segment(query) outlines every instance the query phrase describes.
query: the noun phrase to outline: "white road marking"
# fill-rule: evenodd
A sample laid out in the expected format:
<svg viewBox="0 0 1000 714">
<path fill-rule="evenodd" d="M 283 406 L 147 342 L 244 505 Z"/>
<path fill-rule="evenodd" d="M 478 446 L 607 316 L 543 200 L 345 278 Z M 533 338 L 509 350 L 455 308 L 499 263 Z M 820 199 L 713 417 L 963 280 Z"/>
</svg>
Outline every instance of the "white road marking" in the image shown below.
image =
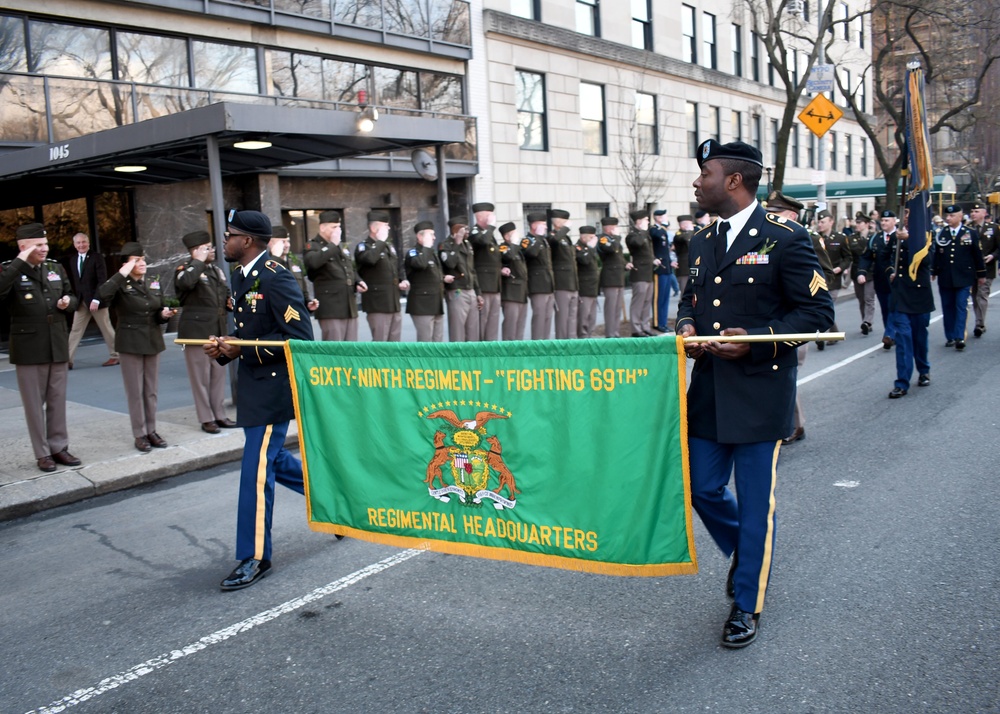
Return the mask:
<svg viewBox="0 0 1000 714">
<path fill-rule="evenodd" d="M 860 481 L 848 480 L 844 480 L 833 483 L 834 487 L 850 488 L 855 488 L 860 485 Z"/>
<path fill-rule="evenodd" d="M 94 686 L 78 690 L 46 706 L 32 710 L 27 714 L 55 714 L 94 698 L 186 657 L 259 626 L 340 590 L 425 552 L 416 548 L 402 551 L 310 592 L 303 596 L 289 601 L 208 635 L 180 649 L 170 651 L 146 661 L 118 674 L 102 680 Z"/>
</svg>

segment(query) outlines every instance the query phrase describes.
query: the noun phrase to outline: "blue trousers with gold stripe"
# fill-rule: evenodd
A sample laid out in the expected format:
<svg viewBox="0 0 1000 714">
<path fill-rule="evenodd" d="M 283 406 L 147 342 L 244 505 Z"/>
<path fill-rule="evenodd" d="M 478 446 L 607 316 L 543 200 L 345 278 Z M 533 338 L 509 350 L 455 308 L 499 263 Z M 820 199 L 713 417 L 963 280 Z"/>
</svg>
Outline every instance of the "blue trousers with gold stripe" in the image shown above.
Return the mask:
<svg viewBox="0 0 1000 714">
<path fill-rule="evenodd" d="M 301 462 L 284 447 L 289 421 L 270 425 L 244 427 L 245 445 L 242 461 L 238 510 L 236 557 L 240 561 L 248 558 L 271 560 L 271 526 L 275 484 L 279 483 L 301 494 L 304 490 Z"/>
<path fill-rule="evenodd" d="M 776 470 L 780 441 L 771 441 L 742 444 L 723 444 L 690 436 L 689 443 L 691 491 L 693 506 L 718 546 L 728 556 L 738 549 L 738 564 L 734 576 L 735 604 L 744 612 L 761 613 L 770 572 L 775 528 L 775 500 Z M 735 466 L 735 496 L 727 486 Z"/>
</svg>

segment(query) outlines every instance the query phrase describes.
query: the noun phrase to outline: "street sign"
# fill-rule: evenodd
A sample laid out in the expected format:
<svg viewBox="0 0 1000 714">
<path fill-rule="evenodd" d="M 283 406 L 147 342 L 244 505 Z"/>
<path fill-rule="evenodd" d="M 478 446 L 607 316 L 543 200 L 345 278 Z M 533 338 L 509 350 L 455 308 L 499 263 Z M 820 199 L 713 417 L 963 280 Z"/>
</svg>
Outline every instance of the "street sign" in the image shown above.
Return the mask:
<svg viewBox="0 0 1000 714">
<path fill-rule="evenodd" d="M 820 64 L 813 67 L 807 80 L 806 91 L 811 93 L 828 92 L 832 92 L 834 87 L 834 66 L 831 64 Z"/>
<path fill-rule="evenodd" d="M 822 138 L 832 125 L 838 121 L 843 115 L 843 111 L 834 104 L 822 94 L 818 94 L 799 114 L 798 118 L 818 137 Z"/>
</svg>

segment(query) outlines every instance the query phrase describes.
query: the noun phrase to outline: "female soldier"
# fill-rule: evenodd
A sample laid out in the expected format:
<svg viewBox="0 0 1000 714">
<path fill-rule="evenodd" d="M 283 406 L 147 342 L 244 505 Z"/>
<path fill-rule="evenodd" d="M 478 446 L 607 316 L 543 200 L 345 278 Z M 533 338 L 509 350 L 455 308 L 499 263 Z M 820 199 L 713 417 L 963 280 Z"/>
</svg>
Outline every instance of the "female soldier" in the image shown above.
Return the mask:
<svg viewBox="0 0 1000 714">
<path fill-rule="evenodd" d="M 151 447 L 166 448 L 167 442 L 156 433 L 156 415 L 159 355 L 165 348 L 161 326 L 177 311 L 164 306 L 162 290 L 158 278 L 146 280 L 147 267 L 141 245 L 136 242 L 127 242 L 120 251 L 126 261 L 119 271 L 99 288 L 101 302 L 115 308 L 118 319 L 114 348 L 119 352 L 126 396 L 136 448 L 142 452 L 150 451 Z"/>
</svg>

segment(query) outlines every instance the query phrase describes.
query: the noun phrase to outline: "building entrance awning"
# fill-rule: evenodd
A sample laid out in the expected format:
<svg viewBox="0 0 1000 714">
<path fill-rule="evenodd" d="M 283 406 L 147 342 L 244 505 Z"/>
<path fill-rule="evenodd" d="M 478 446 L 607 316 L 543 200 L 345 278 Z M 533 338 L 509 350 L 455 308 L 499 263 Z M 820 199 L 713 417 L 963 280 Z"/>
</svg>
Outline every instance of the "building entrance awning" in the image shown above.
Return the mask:
<svg viewBox="0 0 1000 714">
<path fill-rule="evenodd" d="M 226 103 L 218 103 L 75 138 L 64 142 L 8 152 L 0 159 L 0 209 L 58 202 L 142 185 L 171 183 L 196 179 L 210 179 L 214 185 L 224 176 L 253 173 L 316 162 L 355 157 L 369 154 L 464 142 L 467 130 L 463 120 L 384 113 L 370 133 L 362 133 L 355 127 L 359 114 L 349 111 Z M 257 150 L 234 148 L 235 143 L 249 140 L 269 142 L 271 146 Z M 115 171 L 122 166 L 145 166 L 145 170 L 129 173 Z"/>
<path fill-rule="evenodd" d="M 826 185 L 826 192 L 827 200 L 833 200 L 849 198 L 880 198 L 886 196 L 886 183 L 884 179 L 862 180 L 840 182 L 831 182 Z M 802 201 L 817 200 L 817 186 L 810 184 L 788 185 L 782 188 L 782 193 L 787 196 Z M 940 193 L 942 189 L 943 175 L 935 176 L 931 193 Z M 766 187 L 762 185 L 758 190 L 758 198 L 763 200 L 767 195 Z M 903 193 L 901 185 L 899 194 Z"/>
</svg>

